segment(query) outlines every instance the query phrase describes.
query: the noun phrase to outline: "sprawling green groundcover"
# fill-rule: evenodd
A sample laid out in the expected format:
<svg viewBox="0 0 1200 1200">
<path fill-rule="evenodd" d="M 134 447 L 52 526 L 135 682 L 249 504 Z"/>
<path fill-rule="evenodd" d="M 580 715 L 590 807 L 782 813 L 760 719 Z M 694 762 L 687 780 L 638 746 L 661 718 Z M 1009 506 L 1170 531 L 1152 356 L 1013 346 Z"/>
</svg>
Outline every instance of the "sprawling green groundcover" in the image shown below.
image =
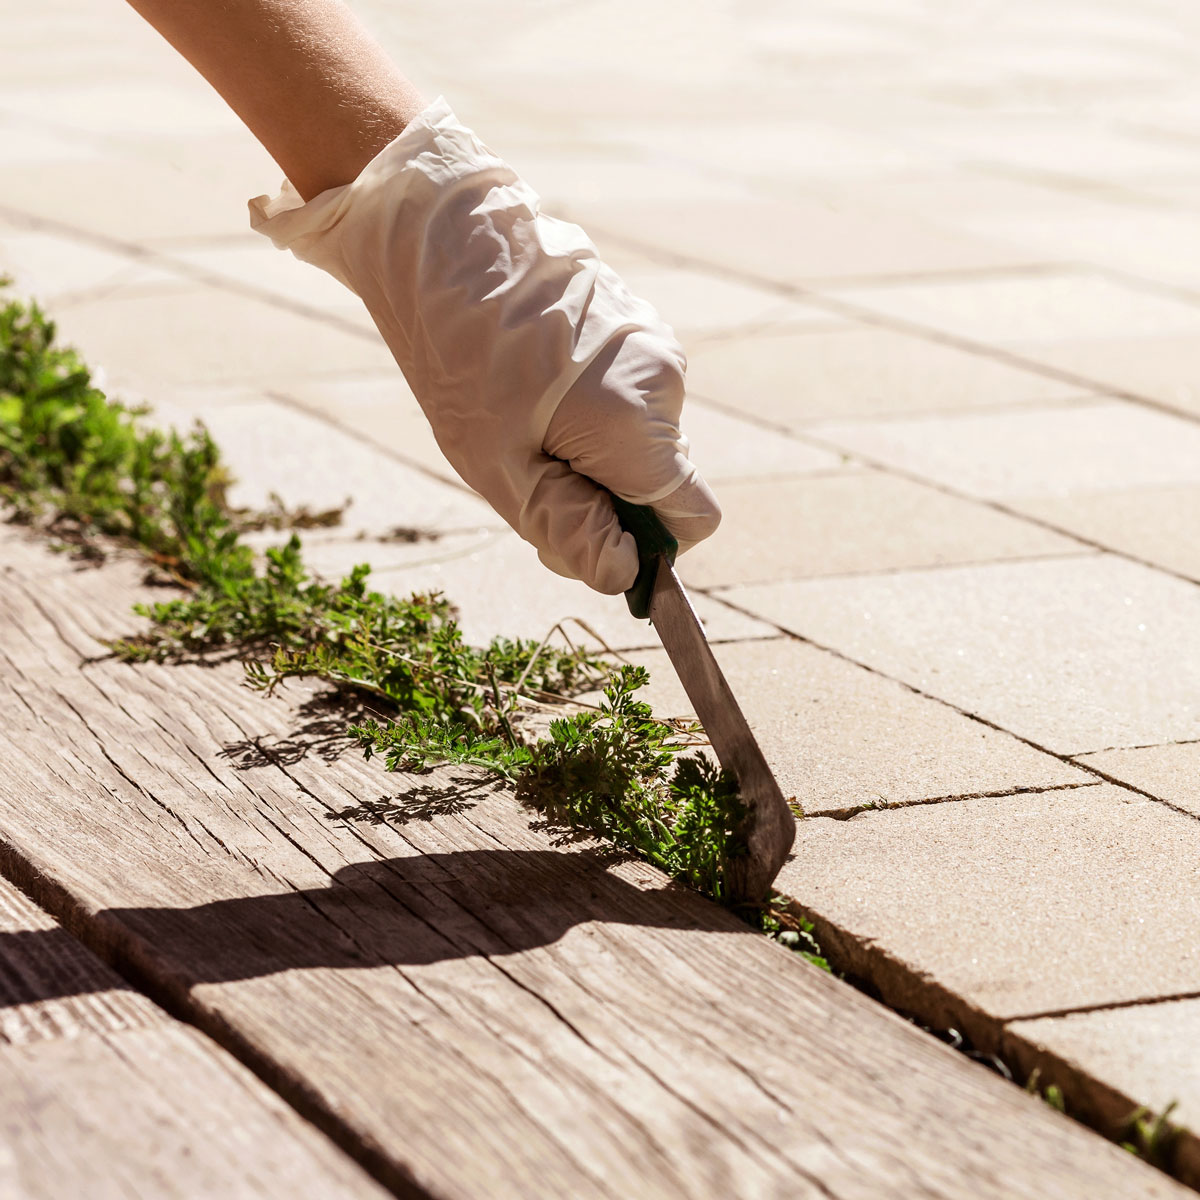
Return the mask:
<svg viewBox="0 0 1200 1200">
<path fill-rule="evenodd" d="M 370 566 L 361 564 L 335 585 L 317 577 L 306 567 L 296 533 L 259 560 L 243 537 L 246 530 L 285 524 L 286 513 L 255 514 L 231 508 L 225 493 L 230 482 L 213 439 L 201 424 L 185 434 L 154 429 L 144 412 L 106 397 L 74 351 L 56 345 L 54 325 L 35 304 L 10 299 L 0 310 L 0 496 L 11 518 L 34 526 L 81 554 L 100 558 L 114 544 L 137 550 L 180 590 L 174 598 L 134 610 L 149 622 L 144 631 L 110 644 L 114 654 L 128 661 L 184 661 L 232 652 L 242 659 L 248 685 L 269 693 L 290 677 L 316 677 L 375 714 L 346 728 L 367 757 L 380 756 L 388 770 L 421 772 L 448 762 L 471 766 L 507 780 L 519 798 L 557 828 L 600 836 L 719 901 L 725 899 L 725 864 L 742 850 L 735 833 L 743 811 L 733 780 L 696 751 L 699 727 L 658 720 L 635 694 L 648 680 L 643 668 L 612 664 L 588 652 L 524 640 L 495 639 L 485 649 L 464 644 L 450 601 L 438 593 L 394 597 L 369 588 Z M 807 928 L 772 905 L 751 916 L 761 927 L 822 965 Z M 573 698 L 600 689 L 605 699 L 596 707 Z M 331 514 L 301 514 L 304 523 L 328 523 Z"/>
</svg>

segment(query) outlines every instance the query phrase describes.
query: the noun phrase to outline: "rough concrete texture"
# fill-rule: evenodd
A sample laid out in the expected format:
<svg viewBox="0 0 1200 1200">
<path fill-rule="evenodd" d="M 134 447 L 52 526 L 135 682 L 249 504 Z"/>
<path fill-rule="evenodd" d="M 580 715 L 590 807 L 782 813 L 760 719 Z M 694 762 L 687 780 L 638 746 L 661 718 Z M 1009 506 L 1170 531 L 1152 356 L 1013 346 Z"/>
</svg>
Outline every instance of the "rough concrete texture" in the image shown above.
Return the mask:
<svg viewBox="0 0 1200 1200">
<path fill-rule="evenodd" d="M 814 478 L 741 483 L 722 488 L 723 522 L 717 532 L 680 561 L 683 578 L 704 587 L 952 564 L 1092 552 L 1076 541 L 988 508 L 909 480 L 871 470 L 851 469 Z"/>
<path fill-rule="evenodd" d="M 1134 487 L 1100 491 L 1083 491 L 1064 497 L 1023 497 L 1010 501 L 1008 506 L 1107 548 L 1200 582 L 1200 538 L 1193 535 L 1200 527 L 1200 485 Z"/>
<path fill-rule="evenodd" d="M 1019 274 L 996 279 L 888 285 L 870 289 L 854 289 L 838 294 L 873 311 L 988 345 L 1024 344 L 1090 338 L 1200 334 L 1200 311 L 1196 306 L 1146 288 L 1111 280 L 1096 272 L 1038 272 L 1023 277 Z"/>
<path fill-rule="evenodd" d="M 735 414 L 792 429 L 823 419 L 969 409 L 980 406 L 1057 400 L 1079 395 L 1088 388 L 1019 369 L 998 361 L 887 328 L 856 327 L 830 332 L 785 333 L 777 330 L 701 344 L 690 353 L 687 379 L 691 393 L 718 402 Z"/>
<path fill-rule="evenodd" d="M 790 630 L 1007 729 L 1059 754 L 1079 754 L 1106 748 L 1200 738 L 1200 594 L 1193 585 L 1109 554 L 1043 561 L 901 572 L 887 576 L 785 582 L 719 590 L 719 595 Z"/>
<path fill-rule="evenodd" d="M 862 806 L 911 803 L 934 798 L 1093 783 L 1093 776 L 1057 759 L 825 651 L 789 638 L 721 644 L 713 649 L 786 795 L 795 795 L 809 814 L 846 813 Z M 633 654 L 631 659 L 650 668 L 652 682 L 642 694 L 661 715 L 690 715 L 692 708 L 663 650 Z"/>
<path fill-rule="evenodd" d="M 994 499 L 1071 496 L 1079 491 L 1113 490 L 1141 486 L 1200 483 L 1200 424 L 1122 401 L 1101 401 L 996 413 L 816 426 L 812 432 L 823 441 L 970 495 Z"/>
<path fill-rule="evenodd" d="M 1081 756 L 1078 761 L 1110 777 L 1195 814 L 1200 818 L 1200 742 L 1189 742 L 1122 750 L 1112 750 Z"/>
<path fill-rule="evenodd" d="M 533 547 L 508 531 L 489 532 L 473 543 L 463 539 L 443 550 L 433 542 L 419 565 L 380 570 L 375 577 L 376 586 L 398 593 L 441 590 L 459 607 L 461 624 L 466 640 L 478 643 L 498 635 L 542 639 L 558 622 L 564 622 L 570 639 L 597 647 L 599 641 L 576 622 L 582 619 L 604 642 L 616 649 L 657 645 L 657 636 L 647 622 L 633 619 L 622 596 L 605 596 L 544 569 Z M 778 632 L 762 620 L 736 611 L 702 595 L 693 596 L 696 610 L 711 640 L 721 641 L 768 636 Z M 332 561 L 319 551 L 314 560 L 319 566 L 374 559 L 370 543 L 343 543 Z"/>
<path fill-rule="evenodd" d="M 1178 1102 L 1170 1120 L 1193 1129 L 1200 1125 L 1200 1058 L 1188 1051 L 1200 1043 L 1200 999 L 1193 998 L 1071 1014 L 1061 1017 L 1013 1022 L 1007 1032 L 1067 1064 L 1080 1073 L 1102 1078 L 1112 1087 L 1159 1113 L 1173 1101 Z"/>
<path fill-rule="evenodd" d="M 1077 1008 L 1200 992 L 1200 876 L 1194 868 L 1200 849 L 1200 822 L 1117 786 L 1102 784 L 1082 788 L 863 813 L 844 822 L 818 817 L 801 824 L 794 854 L 778 883 L 824 919 L 850 933 L 860 946 L 885 948 L 892 962 L 875 961 L 876 979 L 897 1001 L 920 990 L 919 979 L 928 979 L 996 1018 L 1013 1019 Z"/>
</svg>

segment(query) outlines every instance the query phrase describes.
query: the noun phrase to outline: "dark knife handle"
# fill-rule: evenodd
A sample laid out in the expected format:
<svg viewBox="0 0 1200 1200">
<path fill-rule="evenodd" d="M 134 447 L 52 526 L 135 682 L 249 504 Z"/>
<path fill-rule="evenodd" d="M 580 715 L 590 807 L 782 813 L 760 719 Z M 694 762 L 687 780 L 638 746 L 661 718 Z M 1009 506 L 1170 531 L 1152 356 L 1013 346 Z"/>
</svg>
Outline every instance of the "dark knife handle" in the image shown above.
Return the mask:
<svg viewBox="0 0 1200 1200">
<path fill-rule="evenodd" d="M 625 593 L 629 610 L 636 619 L 648 619 L 651 598 L 660 559 L 664 557 L 673 565 L 678 549 L 678 543 L 649 506 L 635 505 L 614 495 L 612 502 L 622 529 L 632 534 L 637 545 L 639 557 L 639 571 L 634 583 Z"/>
</svg>

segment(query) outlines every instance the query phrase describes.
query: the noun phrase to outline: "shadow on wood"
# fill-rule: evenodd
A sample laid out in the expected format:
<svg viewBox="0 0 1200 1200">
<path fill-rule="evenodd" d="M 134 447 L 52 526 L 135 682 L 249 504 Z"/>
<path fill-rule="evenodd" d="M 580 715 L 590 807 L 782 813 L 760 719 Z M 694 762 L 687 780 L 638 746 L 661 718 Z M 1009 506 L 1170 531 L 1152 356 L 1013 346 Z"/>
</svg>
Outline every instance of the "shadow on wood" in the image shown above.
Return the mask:
<svg viewBox="0 0 1200 1200">
<path fill-rule="evenodd" d="M 655 892 L 634 887 L 606 869 L 613 856 L 591 851 L 516 850 L 498 849 L 433 854 L 358 863 L 339 869 L 327 887 L 218 900 L 188 908 L 145 907 L 102 910 L 95 918 L 122 941 L 133 935 L 189 985 L 249 979 L 289 970 L 313 968 L 353 969 L 420 966 L 477 955 L 495 958 L 550 945 L 576 926 L 597 922 L 696 930 L 699 908 L 686 890 L 671 884 Z M 5 963 L 50 963 L 64 958 L 48 941 L 74 938 L 57 930 L 0 934 L 0 1007 L 90 990 L 84 975 L 68 972 L 5 971 Z M 711 930 L 759 936 L 728 913 L 713 906 Z M 564 869 L 570 870 L 575 882 L 564 886 Z"/>
</svg>

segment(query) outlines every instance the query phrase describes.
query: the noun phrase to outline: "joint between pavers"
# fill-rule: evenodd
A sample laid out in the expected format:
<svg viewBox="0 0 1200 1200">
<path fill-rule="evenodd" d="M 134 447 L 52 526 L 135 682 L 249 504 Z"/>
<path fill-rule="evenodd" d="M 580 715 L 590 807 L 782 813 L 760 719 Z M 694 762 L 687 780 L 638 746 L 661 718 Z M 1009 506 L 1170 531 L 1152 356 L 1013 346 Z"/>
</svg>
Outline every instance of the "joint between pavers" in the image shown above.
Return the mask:
<svg viewBox="0 0 1200 1200">
<path fill-rule="evenodd" d="M 1023 795 L 1082 789 L 1103 786 L 1104 780 L 1092 780 L 1053 785 L 1023 785 L 1007 789 L 950 795 L 935 797 L 864 804 L 842 809 L 814 811 L 806 815 L 825 817 L 837 820 L 848 820 L 867 815 L 878 814 L 916 807 L 924 807 L 980 799 L 992 799 Z"/>
<path fill-rule="evenodd" d="M 1200 999 L 1200 989 L 1182 992 L 1123 1000 L 1101 1001 L 1095 1003 L 1010 1016 L 1002 1018 L 1005 1027 L 1020 1022 L 1062 1018 L 1077 1015 L 1108 1011 L 1115 1011 L 1183 1001 Z"/>
<path fill-rule="evenodd" d="M 1199 424 L 1200 416 L 1146 395 L 1113 386 L 1066 369 L 1055 367 L 1005 348 L 878 312 L 866 306 L 830 295 L 811 286 L 780 282 L 749 271 L 722 266 L 697 257 L 668 251 L 615 232 L 598 228 L 595 232 L 647 255 L 669 257 L 673 265 L 696 269 L 777 293 L 790 299 L 802 300 L 868 327 L 884 329 L 905 334 L 1007 365 L 1101 395 L 1119 399 Z M 1062 273 L 1077 272 L 1097 273 L 1097 268 L 1091 263 L 1075 261 L 1055 264 Z"/>
</svg>

